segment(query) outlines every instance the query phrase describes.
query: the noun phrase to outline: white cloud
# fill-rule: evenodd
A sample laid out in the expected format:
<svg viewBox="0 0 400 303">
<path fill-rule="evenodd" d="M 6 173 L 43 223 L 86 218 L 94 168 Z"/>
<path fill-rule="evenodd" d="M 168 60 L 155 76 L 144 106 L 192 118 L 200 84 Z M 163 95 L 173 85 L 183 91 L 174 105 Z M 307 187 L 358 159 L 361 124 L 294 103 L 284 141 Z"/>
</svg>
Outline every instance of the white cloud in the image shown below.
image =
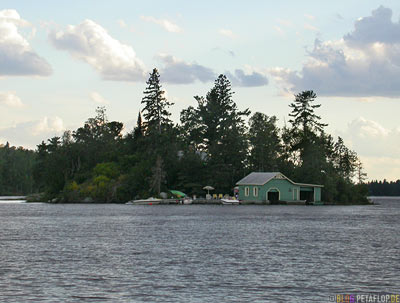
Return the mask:
<svg viewBox="0 0 400 303">
<path fill-rule="evenodd" d="M 163 27 L 166 31 L 175 33 L 179 33 L 183 31 L 182 30 L 179 26 L 172 22 L 166 19 L 158 19 L 154 17 L 150 16 L 141 16 L 140 18 L 144 21 L 154 23 Z"/>
<path fill-rule="evenodd" d="M 8 91 L 6 92 L 0 92 L 0 105 L 4 105 L 10 107 L 20 108 L 24 106 L 21 100 L 16 94 L 16 93 L 12 91 Z"/>
<path fill-rule="evenodd" d="M 181 84 L 188 84 L 193 83 L 197 80 L 203 82 L 207 82 L 215 80 L 216 76 L 215 72 L 211 69 L 203 66 L 196 63 L 188 63 L 173 56 L 165 54 L 160 54 L 156 57 L 164 63 L 164 67 L 160 72 L 162 80 L 168 83 Z"/>
<path fill-rule="evenodd" d="M 50 138 L 54 136 L 60 136 L 65 129 L 63 122 L 61 118 L 57 117 L 51 118 L 45 117 L 40 120 L 30 121 L 17 124 L 12 127 L 0 129 L 0 138 L 4 141 L 8 141 L 11 145 L 22 146 L 33 149 L 42 141 L 46 141 Z"/>
<path fill-rule="evenodd" d="M 52 73 L 52 69 L 48 62 L 34 52 L 29 43 L 19 32 L 19 28 L 22 27 L 30 26 L 29 22 L 22 19 L 16 10 L 9 9 L 0 11 L 0 76 L 47 76 Z M 33 28 L 32 36 L 35 32 Z"/>
<path fill-rule="evenodd" d="M 300 71 L 294 71 L 289 69 L 279 68 L 271 69 L 271 73 L 286 91 L 297 92 L 304 90 L 312 89 L 320 95 L 331 96 L 367 97 L 375 96 L 388 97 L 400 97 L 400 22 L 394 23 L 391 20 L 392 13 L 390 9 L 380 7 L 372 12 L 372 16 L 360 19 L 355 22 L 355 29 L 341 39 L 334 41 L 325 41 L 315 40 L 314 48 L 307 54 L 307 60 Z"/>
<path fill-rule="evenodd" d="M 221 29 L 217 32 L 222 35 L 232 39 L 236 38 L 236 36 L 231 30 L 227 29 Z"/>
<path fill-rule="evenodd" d="M 400 153 L 400 128 L 387 129 L 377 122 L 360 117 L 348 123 L 346 131 L 338 132 L 338 135 L 342 137 L 351 149 L 357 152 L 370 179 L 378 179 L 382 180 L 384 178 L 391 180 L 396 180 L 400 178 L 400 160 L 398 156 Z"/>
<path fill-rule="evenodd" d="M 385 179 L 389 181 L 395 181 L 400 179 L 400 159 L 396 158 L 386 157 L 369 157 L 361 156 L 361 161 L 363 164 L 364 170 L 369 175 L 367 176 L 369 180 L 381 180 Z"/>
<path fill-rule="evenodd" d="M 377 122 L 360 117 L 348 123 L 347 130 L 339 134 L 349 142 L 352 149 L 358 152 L 361 156 L 372 157 L 378 157 L 397 158 L 400 153 L 400 128 L 387 129 Z"/>
<path fill-rule="evenodd" d="M 68 51 L 72 57 L 85 62 L 92 66 L 105 80 L 124 81 L 141 81 L 145 79 L 145 68 L 143 63 L 137 57 L 132 47 L 124 44 L 110 36 L 103 27 L 91 20 L 86 20 L 77 26 L 69 25 L 65 30 L 53 31 L 48 35 L 54 46 L 59 49 Z"/>
<path fill-rule="evenodd" d="M 96 103 L 101 104 L 110 104 L 110 102 L 97 92 L 91 92 L 90 95 L 91 100 Z"/>
</svg>

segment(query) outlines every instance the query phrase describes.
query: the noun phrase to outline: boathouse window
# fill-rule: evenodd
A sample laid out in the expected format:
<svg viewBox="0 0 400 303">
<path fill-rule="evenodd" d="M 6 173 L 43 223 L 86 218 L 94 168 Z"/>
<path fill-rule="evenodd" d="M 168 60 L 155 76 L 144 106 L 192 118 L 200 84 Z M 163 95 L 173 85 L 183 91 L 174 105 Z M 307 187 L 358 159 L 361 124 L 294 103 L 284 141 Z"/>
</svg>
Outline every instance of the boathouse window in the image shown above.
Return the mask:
<svg viewBox="0 0 400 303">
<path fill-rule="evenodd" d="M 254 187 L 253 190 L 253 195 L 254 197 L 258 197 L 258 187 Z"/>
<path fill-rule="evenodd" d="M 250 191 L 249 187 L 245 187 L 245 196 L 249 196 L 250 192 Z"/>
</svg>

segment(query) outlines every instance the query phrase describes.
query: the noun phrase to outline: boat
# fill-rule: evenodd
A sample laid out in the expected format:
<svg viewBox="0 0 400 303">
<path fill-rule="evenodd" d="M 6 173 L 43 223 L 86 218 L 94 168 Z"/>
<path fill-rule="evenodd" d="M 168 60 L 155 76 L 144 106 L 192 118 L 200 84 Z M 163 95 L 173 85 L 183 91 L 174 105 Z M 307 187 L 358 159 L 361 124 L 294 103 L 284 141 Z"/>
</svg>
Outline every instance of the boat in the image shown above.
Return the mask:
<svg viewBox="0 0 400 303">
<path fill-rule="evenodd" d="M 186 198 L 182 200 L 182 204 L 186 205 L 191 204 L 192 204 L 193 200 L 189 198 Z"/>
<path fill-rule="evenodd" d="M 126 204 L 133 205 L 151 205 L 160 204 L 162 200 L 163 199 L 159 199 L 151 197 L 147 199 L 145 199 L 133 200 L 126 203 Z"/>
<path fill-rule="evenodd" d="M 240 201 L 236 199 L 227 199 L 223 198 L 225 199 L 221 199 L 221 203 L 224 205 L 239 205 L 240 203 Z"/>
</svg>

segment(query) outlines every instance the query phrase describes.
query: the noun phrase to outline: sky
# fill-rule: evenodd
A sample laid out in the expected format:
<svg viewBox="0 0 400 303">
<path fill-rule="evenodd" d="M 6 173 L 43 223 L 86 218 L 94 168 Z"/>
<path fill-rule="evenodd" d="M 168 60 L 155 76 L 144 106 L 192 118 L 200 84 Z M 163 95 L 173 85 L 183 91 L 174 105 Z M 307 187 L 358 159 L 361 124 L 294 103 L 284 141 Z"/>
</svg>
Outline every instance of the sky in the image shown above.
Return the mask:
<svg viewBox="0 0 400 303">
<path fill-rule="evenodd" d="M 180 110 L 196 104 L 194 96 L 207 94 L 219 74 L 223 73 L 230 79 L 238 108 L 277 116 L 279 127 L 286 123 L 294 95 L 305 90 L 314 90 L 321 105 L 317 112 L 328 125 L 326 131 L 336 137 L 341 136 L 348 147 L 356 151 L 362 161 L 369 180 L 396 180 L 400 178 L 400 1 L 355 0 L 317 1 L 207 1 L 137 1 L 127 0 L 101 1 L 1 0 L 0 5 L 0 143 L 35 149 L 37 144 L 67 130 L 75 130 L 94 114 L 97 106 L 105 106 L 109 119 L 123 122 L 126 131 L 131 131 L 135 124 L 149 73 L 155 66 L 160 72 L 160 79 L 169 101 L 175 103 L 171 109 L 173 121 L 178 123 Z"/>
</svg>

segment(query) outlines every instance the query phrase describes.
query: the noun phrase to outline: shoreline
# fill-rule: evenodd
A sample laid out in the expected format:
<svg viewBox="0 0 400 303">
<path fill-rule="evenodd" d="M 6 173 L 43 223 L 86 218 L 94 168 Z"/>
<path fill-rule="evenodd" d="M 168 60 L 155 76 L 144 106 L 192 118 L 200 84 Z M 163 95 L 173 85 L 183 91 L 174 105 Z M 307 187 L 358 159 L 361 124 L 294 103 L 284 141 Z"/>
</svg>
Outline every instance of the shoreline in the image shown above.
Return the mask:
<svg viewBox="0 0 400 303">
<path fill-rule="evenodd" d="M 272 206 L 276 205 L 299 206 L 341 206 L 364 205 L 378 205 L 371 200 L 368 202 L 349 203 L 343 202 L 316 202 L 294 201 L 277 201 L 273 202 L 265 201 L 240 201 L 239 205 L 268 205 Z M 220 199 L 198 199 L 192 200 L 192 203 L 188 204 L 182 204 L 180 199 L 161 199 L 160 201 L 141 204 L 142 205 L 223 205 L 222 200 Z M 117 204 L 126 205 L 130 201 L 124 202 L 112 202 L 90 201 L 85 200 L 81 201 L 70 201 L 66 202 L 55 199 L 48 201 L 41 201 L 38 199 L 29 199 L 29 195 L 25 203 L 34 203 L 38 202 L 52 204 Z M 138 205 L 140 204 L 129 203 L 129 205 Z"/>
</svg>

